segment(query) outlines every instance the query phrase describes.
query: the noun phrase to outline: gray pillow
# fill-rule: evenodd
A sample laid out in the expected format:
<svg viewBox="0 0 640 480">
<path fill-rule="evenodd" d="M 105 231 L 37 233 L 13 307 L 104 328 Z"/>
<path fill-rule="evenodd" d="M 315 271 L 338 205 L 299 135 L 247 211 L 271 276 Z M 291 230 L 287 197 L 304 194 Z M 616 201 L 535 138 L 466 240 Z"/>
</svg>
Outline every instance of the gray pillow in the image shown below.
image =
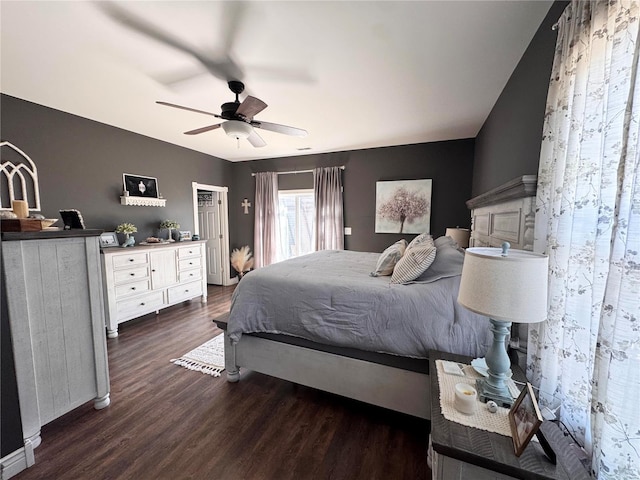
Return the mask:
<svg viewBox="0 0 640 480">
<path fill-rule="evenodd" d="M 440 279 L 461 275 L 462 271 L 462 267 L 464 260 L 464 250 L 459 249 L 456 242 L 449 237 L 440 237 L 434 241 L 437 250 L 436 257 L 434 261 L 424 273 L 409 283 L 430 283 Z"/>
<path fill-rule="evenodd" d="M 464 249 L 460 247 L 457 243 L 452 237 L 446 236 L 441 236 L 434 240 L 434 243 L 438 248 L 445 245 L 451 245 L 453 246 L 459 250 L 464 253 Z"/>
<path fill-rule="evenodd" d="M 392 274 L 395 266 L 405 252 L 407 245 L 406 240 L 402 239 L 389 246 L 381 255 L 378 260 L 375 271 L 369 274 L 374 277 L 381 276 L 387 276 Z"/>
</svg>

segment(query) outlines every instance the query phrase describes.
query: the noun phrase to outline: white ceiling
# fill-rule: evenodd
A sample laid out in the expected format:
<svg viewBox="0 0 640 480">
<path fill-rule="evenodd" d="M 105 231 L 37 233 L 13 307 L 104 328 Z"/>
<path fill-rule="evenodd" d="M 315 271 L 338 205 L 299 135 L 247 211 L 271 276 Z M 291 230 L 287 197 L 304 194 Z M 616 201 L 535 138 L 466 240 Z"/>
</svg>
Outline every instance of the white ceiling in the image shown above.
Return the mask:
<svg viewBox="0 0 640 480">
<path fill-rule="evenodd" d="M 219 129 L 191 137 L 181 132 L 221 122 L 213 117 L 157 105 L 156 99 L 220 114 L 220 104 L 235 99 L 224 80 L 211 75 L 193 56 L 135 31 L 106 14 L 103 3 L 71 1 L 1 2 L 1 89 L 3 93 L 222 158 L 237 161 L 475 137 L 552 3 L 548 1 L 393 1 L 291 2 L 262 1 L 242 3 L 229 54 L 243 70 L 247 92 L 270 105 L 255 119 L 307 129 L 309 136 L 301 139 L 258 129 L 268 146 L 256 149 L 244 140 L 239 144 Z M 224 30 L 229 28 L 229 3 L 208 1 L 118 2 L 115 7 L 147 22 L 214 60 L 224 53 Z M 172 78 L 193 75 L 189 81 L 169 82 Z"/>
</svg>

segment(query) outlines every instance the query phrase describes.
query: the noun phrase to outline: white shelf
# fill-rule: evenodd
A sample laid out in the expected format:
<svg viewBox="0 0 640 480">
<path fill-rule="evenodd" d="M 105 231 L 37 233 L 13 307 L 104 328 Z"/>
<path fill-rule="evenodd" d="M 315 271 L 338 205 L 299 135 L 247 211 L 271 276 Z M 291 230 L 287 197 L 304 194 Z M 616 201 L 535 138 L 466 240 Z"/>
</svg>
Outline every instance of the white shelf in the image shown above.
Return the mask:
<svg viewBox="0 0 640 480">
<path fill-rule="evenodd" d="M 139 206 L 143 206 L 166 207 L 166 199 L 160 198 L 147 197 L 125 196 L 120 197 L 122 205 Z"/>
</svg>

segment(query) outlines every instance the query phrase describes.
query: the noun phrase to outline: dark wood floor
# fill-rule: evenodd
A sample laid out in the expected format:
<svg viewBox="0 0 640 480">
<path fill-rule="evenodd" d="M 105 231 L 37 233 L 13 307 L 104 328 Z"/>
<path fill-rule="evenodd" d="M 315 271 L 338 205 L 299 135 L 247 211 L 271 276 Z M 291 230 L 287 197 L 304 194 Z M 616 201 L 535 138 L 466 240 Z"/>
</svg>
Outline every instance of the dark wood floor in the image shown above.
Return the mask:
<svg viewBox="0 0 640 480">
<path fill-rule="evenodd" d="M 191 302 L 164 310 L 157 316 L 151 315 L 120 325 L 120 337 L 107 340 L 110 371 L 112 405 L 96 412 L 89 403 L 43 427 L 41 446 L 35 450 L 36 464 L 14 478 L 19 480 L 38 479 L 209 479 L 215 480 L 258 479 L 426 479 L 431 476 L 426 463 L 429 422 L 248 371 L 237 384 L 227 383 L 224 376 L 216 378 L 173 365 L 168 361 L 192 349 L 221 332 L 210 320 L 228 309 L 233 287 L 209 287 L 209 303 Z"/>
</svg>

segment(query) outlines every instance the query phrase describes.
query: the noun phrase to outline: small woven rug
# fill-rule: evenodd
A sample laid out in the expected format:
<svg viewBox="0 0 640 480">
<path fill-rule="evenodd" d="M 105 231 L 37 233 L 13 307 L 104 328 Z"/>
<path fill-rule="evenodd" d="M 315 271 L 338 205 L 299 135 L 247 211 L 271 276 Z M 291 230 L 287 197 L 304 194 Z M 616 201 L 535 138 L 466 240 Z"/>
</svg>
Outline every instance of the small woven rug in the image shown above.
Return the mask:
<svg viewBox="0 0 640 480">
<path fill-rule="evenodd" d="M 224 333 L 217 336 L 177 359 L 171 359 L 170 362 L 188 369 L 217 377 L 219 377 L 224 368 Z"/>
</svg>

